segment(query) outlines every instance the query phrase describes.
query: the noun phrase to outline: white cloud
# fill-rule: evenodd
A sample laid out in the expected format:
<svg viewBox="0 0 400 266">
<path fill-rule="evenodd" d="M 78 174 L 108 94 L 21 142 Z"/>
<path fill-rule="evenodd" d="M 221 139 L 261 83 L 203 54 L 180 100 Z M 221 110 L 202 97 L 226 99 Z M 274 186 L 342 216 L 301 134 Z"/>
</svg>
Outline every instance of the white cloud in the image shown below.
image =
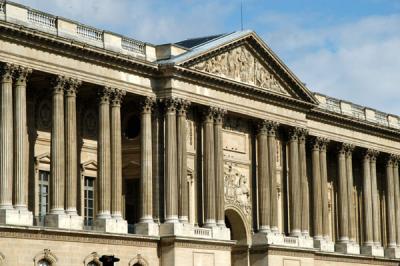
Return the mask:
<svg viewBox="0 0 400 266">
<path fill-rule="evenodd" d="M 286 21 L 282 27 L 277 26 L 272 32 L 266 32 L 262 34 L 270 45 L 277 50 L 279 54 L 283 55 L 289 67 L 307 84 L 310 89 L 329 95 L 396 114 L 400 114 L 400 61 L 400 15 L 366 17 L 351 23 L 314 29 L 304 29 L 298 21 L 293 24 Z"/>
</svg>

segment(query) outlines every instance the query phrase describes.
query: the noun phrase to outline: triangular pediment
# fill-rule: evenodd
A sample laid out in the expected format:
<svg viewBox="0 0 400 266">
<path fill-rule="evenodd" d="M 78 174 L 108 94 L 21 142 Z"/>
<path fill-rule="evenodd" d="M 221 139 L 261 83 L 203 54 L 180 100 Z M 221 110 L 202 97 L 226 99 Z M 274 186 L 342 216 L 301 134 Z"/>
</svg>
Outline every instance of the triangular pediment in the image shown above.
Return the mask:
<svg viewBox="0 0 400 266">
<path fill-rule="evenodd" d="M 276 55 L 260 37 L 254 31 L 241 31 L 224 35 L 190 48 L 186 52 L 168 60 L 161 61 L 160 64 L 174 65 L 184 69 L 188 69 L 192 72 L 202 73 L 219 81 L 229 82 L 236 86 L 251 87 L 257 90 L 275 94 L 280 96 L 310 105 L 310 106 L 318 104 L 317 100 L 311 92 L 307 88 Z"/>
<path fill-rule="evenodd" d="M 278 93 L 290 95 L 272 72 L 264 62 L 262 62 L 254 56 L 252 51 L 244 45 L 242 45 L 229 50 L 197 63 L 190 67 L 190 68 L 225 78 L 251 85 Z"/>
</svg>

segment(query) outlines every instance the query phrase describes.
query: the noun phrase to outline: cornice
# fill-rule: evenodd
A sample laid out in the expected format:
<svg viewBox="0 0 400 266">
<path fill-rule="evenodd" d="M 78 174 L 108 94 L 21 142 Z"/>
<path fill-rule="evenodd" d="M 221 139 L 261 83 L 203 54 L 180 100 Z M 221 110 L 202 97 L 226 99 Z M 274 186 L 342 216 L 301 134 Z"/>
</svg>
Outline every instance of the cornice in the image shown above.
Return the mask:
<svg viewBox="0 0 400 266">
<path fill-rule="evenodd" d="M 0 37 L 9 41 L 40 50 L 45 50 L 49 52 L 82 60 L 96 64 L 135 73 L 141 74 L 145 76 L 154 76 L 158 72 L 157 64 L 134 57 L 107 50 L 88 44 L 58 36 L 19 25 L 4 21 L 0 21 Z"/>
<path fill-rule="evenodd" d="M 315 108 L 306 114 L 306 118 L 341 127 L 341 128 L 345 128 L 380 137 L 387 138 L 393 140 L 398 141 L 400 136 L 400 131 L 395 129 L 387 128 L 371 122 L 359 120 L 338 114 L 331 112 L 325 110 L 320 108 Z"/>
<path fill-rule="evenodd" d="M 243 83 L 209 74 L 179 66 L 163 65 L 160 69 L 163 73 L 162 78 L 173 78 L 194 84 L 205 86 L 236 95 L 259 101 L 270 103 L 290 109 L 302 112 L 307 112 L 316 105 L 280 94 Z"/>
</svg>

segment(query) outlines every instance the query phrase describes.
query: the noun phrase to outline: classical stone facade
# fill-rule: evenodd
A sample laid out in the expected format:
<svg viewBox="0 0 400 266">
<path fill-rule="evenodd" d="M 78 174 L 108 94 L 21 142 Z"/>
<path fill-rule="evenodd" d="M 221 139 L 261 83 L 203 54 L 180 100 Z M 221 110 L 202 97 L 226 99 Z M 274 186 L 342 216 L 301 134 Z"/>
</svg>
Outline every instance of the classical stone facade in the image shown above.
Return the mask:
<svg viewBox="0 0 400 266">
<path fill-rule="evenodd" d="M 121 259 L 117 265 L 141 266 L 156 265 L 254 265 L 398 265 L 400 261 L 400 184 L 399 179 L 400 141 L 400 117 L 311 92 L 253 31 L 243 31 L 163 45 L 153 45 L 90 27 L 6 1 L 0 4 L 0 265 L 58 265 L 100 265 L 100 256 L 111 254 Z"/>
</svg>

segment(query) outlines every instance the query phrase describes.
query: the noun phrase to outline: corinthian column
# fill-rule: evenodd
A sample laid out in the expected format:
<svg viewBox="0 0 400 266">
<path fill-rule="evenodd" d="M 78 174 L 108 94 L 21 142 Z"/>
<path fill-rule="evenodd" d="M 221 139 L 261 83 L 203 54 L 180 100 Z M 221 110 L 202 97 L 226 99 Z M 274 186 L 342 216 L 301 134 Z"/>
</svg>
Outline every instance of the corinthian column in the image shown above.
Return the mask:
<svg viewBox="0 0 400 266">
<path fill-rule="evenodd" d="M 313 225 L 314 233 L 313 237 L 317 240 L 322 240 L 323 236 L 322 223 L 322 204 L 321 181 L 320 158 L 319 150 L 320 152 L 320 143 L 318 139 L 314 139 L 312 146 L 312 174 L 313 178 L 312 180 L 313 210 L 312 215 L 313 213 Z"/>
<path fill-rule="evenodd" d="M 126 92 L 118 89 L 114 89 L 113 92 L 111 102 L 111 168 L 111 185 L 112 189 L 111 200 L 111 214 L 113 218 L 121 219 L 122 217 L 122 163 L 121 133 L 121 117 L 120 113 L 121 103 L 122 99 Z"/>
<path fill-rule="evenodd" d="M 380 228 L 379 224 L 380 218 L 380 208 L 378 191 L 377 184 L 376 163 L 376 158 L 379 153 L 380 152 L 374 151 L 371 154 L 370 161 L 370 165 L 371 185 L 372 201 L 373 223 L 373 234 L 374 244 L 377 246 L 381 246 L 380 241 Z"/>
<path fill-rule="evenodd" d="M 278 231 L 278 197 L 277 188 L 276 165 L 276 134 L 278 123 L 273 121 L 268 121 L 268 162 L 269 160 L 268 166 L 270 185 L 270 219 L 271 217 L 270 223 L 271 231 L 277 233 Z"/>
<path fill-rule="evenodd" d="M 110 155 L 110 98 L 112 94 L 112 89 L 105 87 L 99 91 L 99 119 L 98 146 L 97 150 L 98 156 L 98 204 L 97 219 L 104 219 L 111 218 L 110 211 L 110 199 L 111 197 L 110 193 L 111 183 L 110 178 L 111 174 L 110 163 L 111 160 Z"/>
<path fill-rule="evenodd" d="M 388 247 L 396 247 L 396 225 L 395 208 L 394 187 L 393 164 L 393 157 L 391 156 L 387 159 L 386 166 L 386 190 L 387 194 L 386 199 L 386 205 L 387 223 L 388 243 Z"/>
<path fill-rule="evenodd" d="M 203 129 L 204 135 L 203 139 L 204 143 L 203 151 L 204 169 L 204 195 L 205 205 L 204 203 L 205 211 L 205 222 L 204 227 L 213 227 L 216 225 L 215 214 L 216 216 L 215 205 L 215 174 L 214 145 L 214 132 L 213 128 L 214 114 L 214 108 L 209 108 L 204 115 Z"/>
<path fill-rule="evenodd" d="M 223 147 L 223 139 L 222 141 L 223 135 L 222 130 L 223 122 L 223 118 L 226 112 L 226 110 L 219 108 L 215 109 L 214 130 L 214 137 L 215 171 L 215 183 L 216 193 L 215 191 L 216 199 L 216 221 L 218 226 L 225 227 L 225 209 L 224 186 L 224 170 Z"/>
<path fill-rule="evenodd" d="M 64 214 L 64 201 L 65 197 L 64 193 L 65 189 L 65 159 L 64 124 L 64 90 L 67 81 L 64 77 L 58 76 L 52 80 L 53 89 L 52 104 L 52 119 L 51 142 L 51 175 L 50 206 L 50 214 Z"/>
<path fill-rule="evenodd" d="M 322 204 L 322 213 L 323 235 L 326 240 L 330 239 L 329 238 L 329 221 L 328 200 L 328 189 L 327 172 L 327 168 L 326 151 L 329 140 L 325 138 L 320 138 L 320 162 L 321 178 L 321 182 Z"/>
<path fill-rule="evenodd" d="M 165 100 L 165 184 L 166 214 L 166 223 L 178 223 L 178 189 L 177 166 L 177 152 L 176 117 L 176 108 L 178 103 L 177 99 L 169 98 Z"/>
<path fill-rule="evenodd" d="M 189 105 L 189 101 L 184 100 L 180 100 L 177 110 L 177 145 L 178 159 L 177 164 L 178 172 L 178 181 L 180 184 L 180 194 L 178 215 L 179 217 L 179 221 L 183 223 L 188 223 L 188 214 L 189 210 L 188 203 L 189 200 L 188 195 L 187 168 L 187 155 L 186 140 L 187 136 L 186 131 L 187 124 L 186 115 L 187 109 Z"/>
<path fill-rule="evenodd" d="M 32 71 L 31 69 L 20 67 L 16 70 L 15 93 L 14 101 L 15 99 L 14 114 L 14 158 L 15 166 L 14 164 L 15 192 L 15 208 L 21 210 L 27 210 L 28 194 L 28 138 L 27 119 L 26 96 L 26 89 L 27 77 Z"/>
<path fill-rule="evenodd" d="M 372 203 L 371 184 L 370 161 L 370 156 L 371 156 L 369 151 L 367 151 L 364 156 L 363 161 L 363 194 L 364 216 L 364 246 L 373 246 L 373 224 Z"/>
<path fill-rule="evenodd" d="M 398 163 L 399 157 L 397 156 L 396 155 L 393 166 L 394 187 L 394 196 L 395 210 L 396 230 L 396 242 L 398 247 L 400 247 L 400 189 L 399 174 L 399 170 Z"/>
<path fill-rule="evenodd" d="M 70 79 L 66 87 L 65 94 L 65 137 L 66 181 L 66 212 L 69 214 L 76 215 L 77 213 L 77 168 L 77 140 L 76 117 L 76 95 L 78 86 L 82 83 L 74 79 Z"/>
<path fill-rule="evenodd" d="M 342 144 L 338 151 L 338 179 L 339 187 L 338 196 L 339 224 L 339 243 L 348 243 L 349 239 L 348 232 L 349 232 L 349 228 L 348 213 L 349 215 L 348 206 L 348 190 L 347 186 L 346 163 L 346 149 L 344 144 Z"/>
<path fill-rule="evenodd" d="M 300 168 L 301 190 L 301 231 L 304 236 L 309 236 L 309 188 L 307 175 L 306 160 L 307 162 L 306 155 L 306 135 L 308 134 L 307 130 L 303 129 L 299 133 L 299 164 Z"/>
<path fill-rule="evenodd" d="M 258 195 L 259 217 L 259 232 L 266 233 L 270 232 L 270 201 L 270 185 L 269 178 L 268 141 L 268 121 L 263 121 L 258 125 L 257 144 L 257 155 L 258 163 L 257 161 L 258 173 Z"/>
<path fill-rule="evenodd" d="M 13 144 L 11 140 L 13 139 L 13 109 L 12 104 L 13 100 L 12 93 L 12 76 L 15 69 L 13 65 L 7 63 L 1 65 L 0 73 L 1 77 L 0 102 L 1 109 L 0 110 L 0 209 L 13 209 L 12 202 L 13 174 Z"/>
<path fill-rule="evenodd" d="M 352 158 L 352 154 L 354 149 L 354 145 L 348 144 L 346 146 L 346 173 L 347 179 L 348 201 L 348 209 L 349 215 L 348 213 L 349 225 L 349 238 L 352 243 L 356 243 L 356 228 L 355 209 L 353 197 L 353 173 Z"/>
<path fill-rule="evenodd" d="M 301 184 L 299 168 L 299 146 L 298 137 L 299 129 L 294 127 L 289 133 L 289 163 L 290 201 L 290 236 L 301 236 Z"/>
<path fill-rule="evenodd" d="M 141 214 L 140 223 L 153 223 L 153 195 L 152 190 L 153 186 L 152 181 L 152 140 L 151 119 L 151 115 L 152 107 L 155 102 L 153 98 L 146 97 L 141 103 L 141 132 L 140 136 L 141 140 L 141 197 L 140 206 Z"/>
</svg>

